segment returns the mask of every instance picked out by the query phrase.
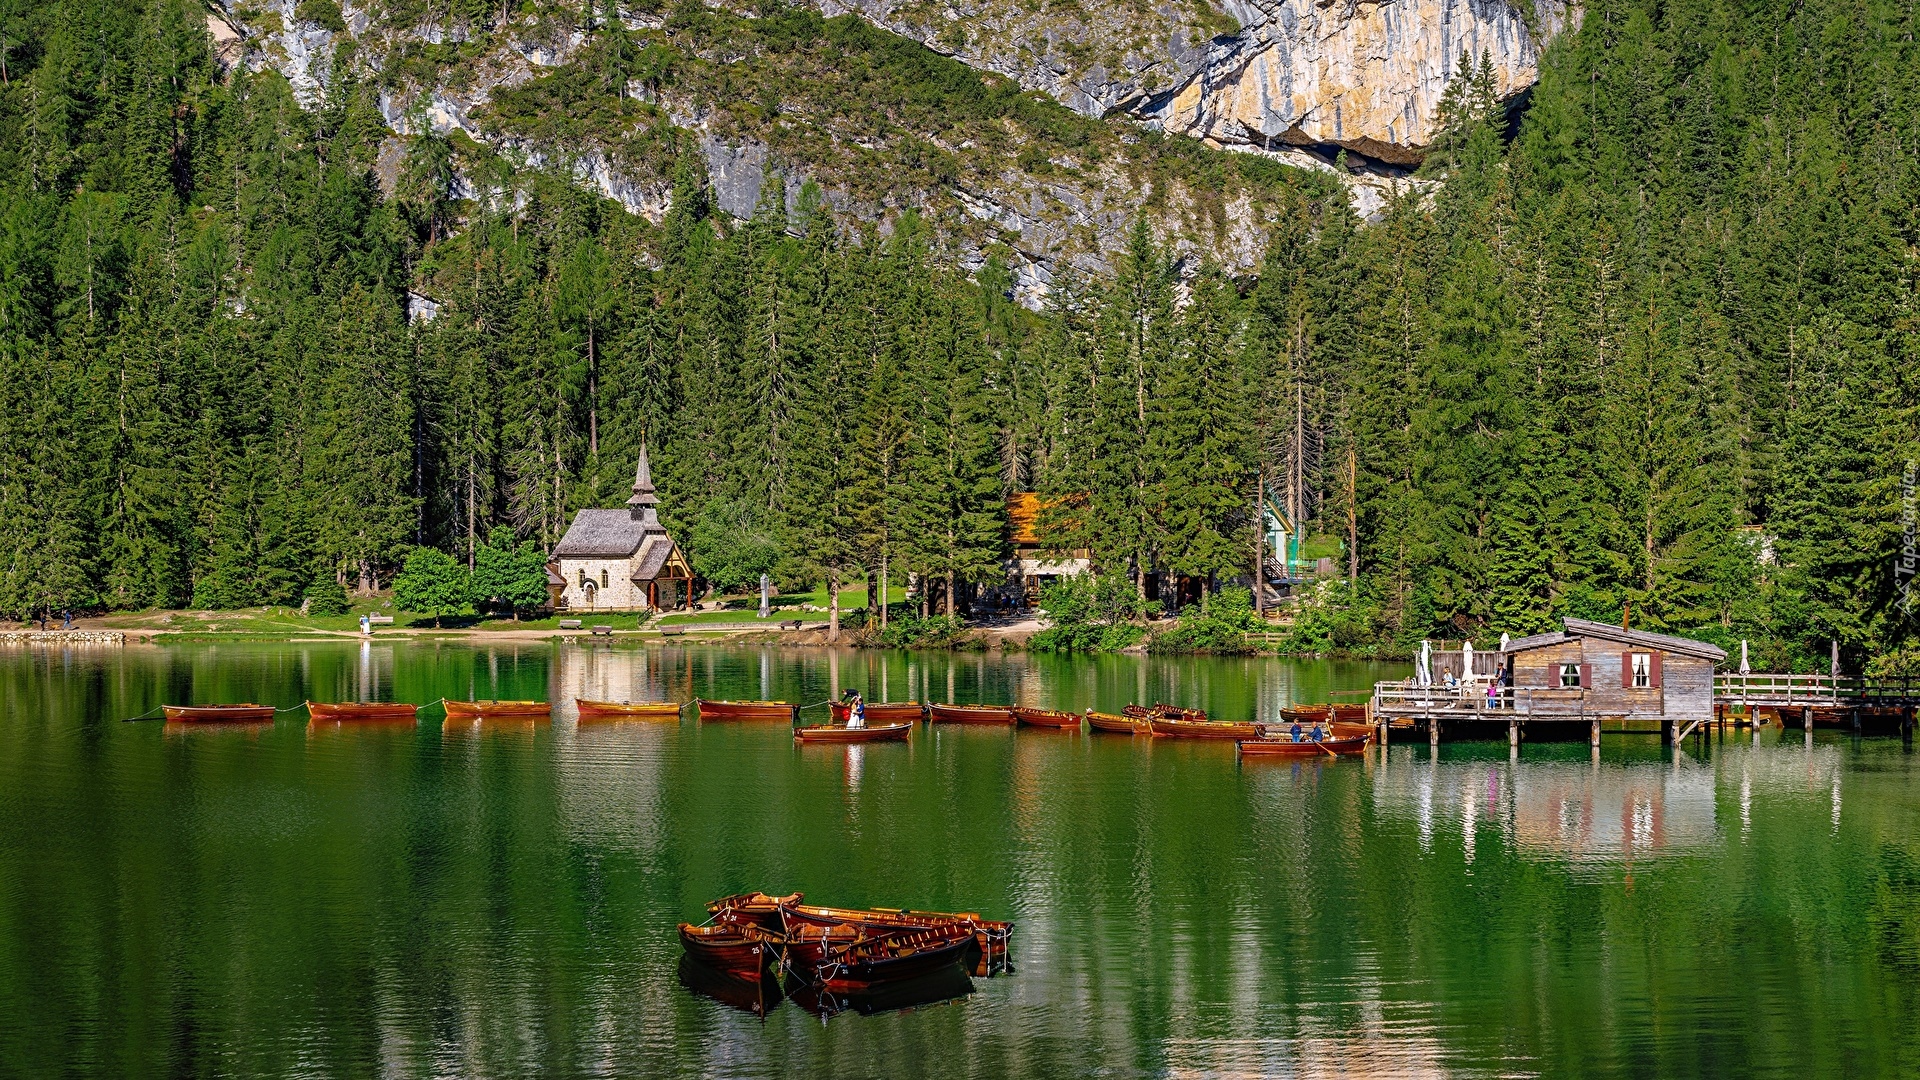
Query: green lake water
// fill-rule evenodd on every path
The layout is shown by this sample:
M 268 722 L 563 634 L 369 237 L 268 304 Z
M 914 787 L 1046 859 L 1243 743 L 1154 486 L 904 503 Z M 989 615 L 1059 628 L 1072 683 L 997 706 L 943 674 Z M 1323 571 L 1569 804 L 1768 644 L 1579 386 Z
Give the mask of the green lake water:
M 1361 760 L 1237 763 L 1232 745 L 994 728 L 918 727 L 909 745 L 796 747 L 781 723 L 577 724 L 571 698 L 767 697 L 816 702 L 850 686 L 877 700 L 1015 701 L 1080 709 L 1159 699 L 1246 718 L 1402 674 L 1400 667 L 1265 659 L 1066 658 L 677 647 L 403 645 L 374 642 L 0 650 L 0 1076 L 897 1076 L 1840 1077 L 1920 1075 L 1920 774 L 1900 741 L 1771 730 L 1691 742 L 1678 754 L 1651 737 L 1527 744 L 1513 762 L 1505 742 L 1399 745 Z M 706 899 L 754 888 L 805 892 L 814 902 L 971 910 L 1016 921 L 1013 974 L 971 980 L 971 992 L 934 1005 L 824 1017 L 786 1000 L 761 1018 L 684 987 L 675 923 L 701 920 Z M 432 700 L 511 696 L 566 701 L 551 724 L 443 725 L 435 708 L 416 725 L 310 726 L 298 710 L 263 728 L 177 727 L 120 721 L 167 701 Z

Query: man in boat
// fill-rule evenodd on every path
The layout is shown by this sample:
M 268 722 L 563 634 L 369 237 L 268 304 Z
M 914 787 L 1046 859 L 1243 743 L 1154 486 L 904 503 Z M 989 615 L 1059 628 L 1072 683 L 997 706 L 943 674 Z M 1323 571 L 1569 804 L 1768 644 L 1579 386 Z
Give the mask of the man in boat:
M 844 696 L 847 706 L 847 727 L 851 729 L 864 728 L 864 701 L 860 692 L 854 689 L 849 689 Z
M 1292 724 L 1290 734 L 1293 742 L 1298 743 L 1303 741 L 1303 730 L 1301 725 L 1297 722 Z

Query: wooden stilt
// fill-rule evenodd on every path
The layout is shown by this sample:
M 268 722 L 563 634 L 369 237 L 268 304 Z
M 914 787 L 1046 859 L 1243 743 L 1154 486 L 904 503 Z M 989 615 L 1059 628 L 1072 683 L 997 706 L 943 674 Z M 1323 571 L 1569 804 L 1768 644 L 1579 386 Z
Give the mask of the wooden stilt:
M 1428 719 L 1430 748 L 1437 752 L 1440 732 L 1439 720 L 1432 718 Z
M 1599 716 L 1592 717 L 1590 725 L 1590 743 L 1591 747 L 1597 750 L 1599 748 L 1601 740 L 1601 722 Z

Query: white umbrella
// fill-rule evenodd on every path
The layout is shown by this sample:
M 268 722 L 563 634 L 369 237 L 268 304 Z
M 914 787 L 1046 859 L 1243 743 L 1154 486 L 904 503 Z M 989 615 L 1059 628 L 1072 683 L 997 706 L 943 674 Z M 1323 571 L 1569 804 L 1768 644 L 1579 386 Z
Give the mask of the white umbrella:
M 1463 642 L 1462 655 L 1462 668 L 1461 681 L 1464 683 L 1472 681 L 1474 676 L 1473 669 L 1473 647 L 1470 639 Z
M 1744 638 L 1741 643 L 1741 656 L 1739 672 L 1744 675 L 1749 674 L 1750 670 L 1748 658 L 1748 642 Z
M 1431 644 L 1430 640 L 1422 639 L 1421 650 L 1416 666 L 1416 680 L 1421 687 L 1430 686 L 1432 682 L 1431 669 Z
M 1500 651 L 1504 654 L 1507 650 L 1510 644 L 1511 639 L 1509 633 L 1503 632 L 1501 635 L 1499 645 Z

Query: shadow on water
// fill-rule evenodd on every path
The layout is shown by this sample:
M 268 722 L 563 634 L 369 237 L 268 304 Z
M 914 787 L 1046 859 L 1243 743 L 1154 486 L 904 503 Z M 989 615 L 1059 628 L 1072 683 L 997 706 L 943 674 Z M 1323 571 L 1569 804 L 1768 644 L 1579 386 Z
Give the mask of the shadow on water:
M 784 1000 L 785 994 L 779 981 L 773 978 L 746 979 L 716 970 L 683 953 L 677 969 L 680 984 L 691 993 L 714 1001 L 728 1008 L 764 1018 Z
M 938 972 L 860 992 L 834 993 L 803 985 L 792 988 L 791 997 L 799 1007 L 825 1020 L 847 1012 L 868 1016 L 915 1009 L 957 1000 L 976 992 L 972 980 L 959 964 L 952 964 Z

